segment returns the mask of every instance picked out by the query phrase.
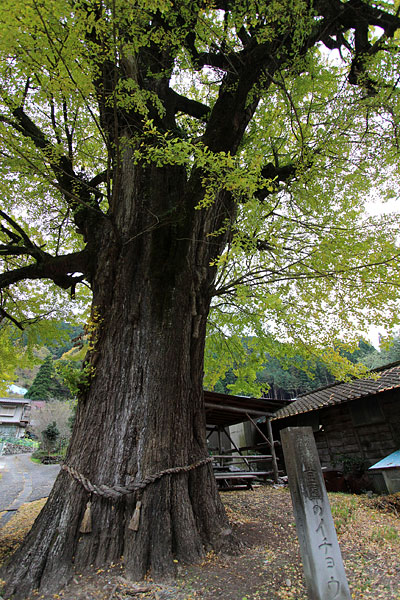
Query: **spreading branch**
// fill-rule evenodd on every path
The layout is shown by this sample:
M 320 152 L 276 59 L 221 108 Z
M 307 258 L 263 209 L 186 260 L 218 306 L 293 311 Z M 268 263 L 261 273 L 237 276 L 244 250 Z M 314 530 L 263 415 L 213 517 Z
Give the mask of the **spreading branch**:
M 10 244 L 4 244 L 0 245 L 0 255 L 7 256 L 29 255 L 35 258 L 39 261 L 45 256 L 45 254 L 40 247 L 33 243 L 22 227 L 12 218 L 0 209 L 0 215 L 17 233 L 10 230 L 1 224 L 0 223 L 0 228 L 9 238 L 11 242 Z
M 64 289 L 74 289 L 78 283 L 82 282 L 86 277 L 90 275 L 90 266 L 89 253 L 83 249 L 82 251 L 54 257 L 47 253 L 43 253 L 39 262 L 38 262 L 0 273 L 0 290 L 25 280 L 49 279 L 58 286 Z M 75 275 L 75 273 L 80 273 L 80 275 Z
M 345 3 L 340 0 L 320 0 L 315 3 L 315 11 L 323 19 L 316 21 L 300 47 L 295 47 L 291 27 L 268 43 L 257 43 L 255 37 L 247 38 L 245 47 L 240 52 L 194 54 L 195 49 L 193 39 L 191 47 L 197 67 L 216 66 L 226 72 L 217 100 L 209 117 L 207 130 L 202 141 L 214 151 L 224 150 L 235 154 L 245 130 L 260 100 L 254 92 L 262 74 L 267 80 L 263 87 L 264 92 L 271 85 L 274 75 L 281 70 L 291 69 L 293 55 L 304 56 L 311 47 L 321 41 L 340 49 L 342 44 L 354 54 L 348 80 L 351 84 L 371 86 L 366 74 L 366 56 L 379 51 L 386 40 L 390 38 L 400 26 L 400 20 L 397 15 L 391 15 L 360 0 L 350 0 Z M 381 27 L 385 32 L 380 41 L 372 46 L 368 40 L 369 26 Z M 345 32 L 354 31 L 354 48 L 345 41 Z M 250 92 L 253 96 L 250 103 L 249 99 Z M 293 31 L 297 24 L 293 23 Z
M 261 176 L 271 184 L 266 187 L 262 187 L 255 195 L 261 202 L 269 195 L 276 192 L 278 189 L 280 184 L 289 182 L 296 176 L 298 165 L 291 163 L 282 166 L 276 165 L 270 162 L 261 169 Z
M 86 240 L 90 238 L 90 228 L 103 214 L 98 205 L 98 200 L 101 194 L 96 187 L 108 179 L 106 173 L 101 173 L 87 182 L 83 174 L 77 175 L 74 171 L 71 158 L 60 154 L 43 132 L 25 112 L 21 106 L 12 111 L 13 119 L 0 114 L 0 121 L 10 126 L 32 142 L 43 154 L 55 176 L 56 181 L 55 185 L 64 197 L 68 205 L 73 211 L 75 224 Z
M 207 106 L 197 101 L 189 99 L 186 97 L 177 93 L 173 90 L 169 88 L 169 98 L 173 105 L 174 109 L 174 113 L 181 112 L 198 119 L 205 120 L 208 116 L 210 112 L 210 108 Z

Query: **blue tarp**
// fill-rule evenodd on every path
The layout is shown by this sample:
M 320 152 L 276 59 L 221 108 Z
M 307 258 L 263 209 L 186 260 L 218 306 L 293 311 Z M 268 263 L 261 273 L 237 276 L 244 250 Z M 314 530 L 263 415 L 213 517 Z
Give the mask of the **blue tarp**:
M 369 468 L 369 470 L 385 469 L 390 468 L 400 468 L 400 450 L 397 450 L 388 456 L 378 462 L 374 465 Z

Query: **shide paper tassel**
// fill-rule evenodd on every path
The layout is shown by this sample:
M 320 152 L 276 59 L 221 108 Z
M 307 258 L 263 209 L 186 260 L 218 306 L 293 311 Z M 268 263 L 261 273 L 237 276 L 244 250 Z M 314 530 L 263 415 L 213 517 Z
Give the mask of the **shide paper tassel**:
M 80 527 L 80 533 L 90 533 L 92 532 L 92 528 L 91 507 L 91 501 L 88 501 L 86 507 L 82 521 Z
M 128 526 L 129 529 L 134 531 L 138 531 L 140 518 L 141 501 L 137 501 L 134 513 L 132 517 Z

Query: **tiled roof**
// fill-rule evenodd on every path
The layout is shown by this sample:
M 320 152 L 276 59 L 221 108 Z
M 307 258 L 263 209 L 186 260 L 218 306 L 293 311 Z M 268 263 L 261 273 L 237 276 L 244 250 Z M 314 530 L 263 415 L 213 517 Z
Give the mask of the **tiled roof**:
M 371 376 L 365 378 L 352 380 L 348 382 L 338 383 L 301 396 L 290 404 L 278 410 L 274 415 L 273 420 L 287 417 L 319 409 L 364 397 L 366 397 L 388 391 L 394 389 L 400 389 L 400 364 L 396 363 L 388 367 L 371 371 Z

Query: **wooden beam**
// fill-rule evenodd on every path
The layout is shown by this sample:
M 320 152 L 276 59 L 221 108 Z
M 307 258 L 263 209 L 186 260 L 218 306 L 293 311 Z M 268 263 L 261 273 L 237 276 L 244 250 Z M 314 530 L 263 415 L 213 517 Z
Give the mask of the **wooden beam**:
M 208 440 L 211 435 L 215 432 L 217 431 L 216 425 L 215 427 L 214 425 L 210 431 L 209 427 L 206 427 L 206 429 L 209 429 L 209 432 L 206 439 Z
M 267 442 L 271 449 L 272 449 L 273 444 L 271 442 L 265 435 L 258 426 L 255 421 L 251 418 L 249 414 L 246 414 L 246 415 L 251 422 L 255 428 L 266 442 Z
M 246 460 L 251 461 L 255 461 L 270 460 L 272 457 L 272 455 L 246 455 Z M 225 454 L 219 455 L 212 455 L 212 458 L 218 459 L 219 458 L 224 458 L 239 459 L 243 458 L 242 455 L 237 456 L 232 454 L 228 456 L 225 452 Z
M 270 417 L 274 416 L 274 413 L 259 410 L 242 408 L 237 407 L 230 405 L 213 403 L 208 401 L 204 403 L 206 409 L 216 409 L 222 411 L 233 412 L 242 414 L 245 418 L 247 414 L 251 414 L 255 416 L 263 416 Z

